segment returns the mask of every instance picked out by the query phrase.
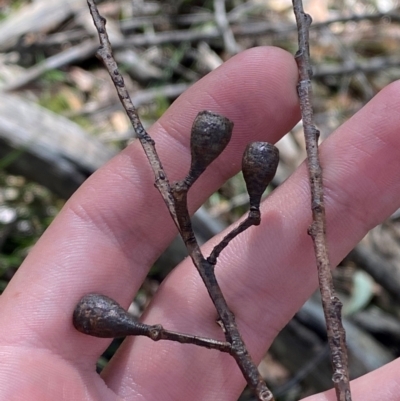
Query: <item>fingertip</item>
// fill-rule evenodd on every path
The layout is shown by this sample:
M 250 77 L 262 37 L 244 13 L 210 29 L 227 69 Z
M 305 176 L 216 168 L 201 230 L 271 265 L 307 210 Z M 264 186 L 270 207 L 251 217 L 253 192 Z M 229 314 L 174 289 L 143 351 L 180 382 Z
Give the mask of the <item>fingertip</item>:
M 382 89 L 377 95 L 378 96 L 383 96 L 385 99 L 390 100 L 390 103 L 395 105 L 399 103 L 400 101 L 399 95 L 400 91 L 400 79 L 391 83 Z
M 156 138 L 160 148 L 165 140 L 165 148 L 175 149 L 177 157 L 170 159 L 166 162 L 167 171 L 182 169 L 182 160 L 188 152 L 190 127 L 199 111 L 208 110 L 222 115 L 230 119 L 234 124 L 233 136 L 225 152 L 221 156 L 214 165 L 214 171 L 225 179 L 232 175 L 232 171 L 240 169 L 242 154 L 249 140 L 256 141 L 266 141 L 275 143 L 296 124 L 300 116 L 299 105 L 296 87 L 298 76 L 298 70 L 293 56 L 285 50 L 273 47 L 257 47 L 242 52 L 233 57 L 218 68 L 203 78 L 177 99 L 171 107 L 150 130 L 150 135 Z
M 399 401 L 400 381 L 398 371 L 400 360 L 397 359 L 382 367 L 365 375 L 351 381 L 350 385 L 351 387 L 352 397 L 354 400 L 373 401 L 379 399 L 387 401 Z M 337 399 L 334 388 L 325 392 L 313 395 L 309 397 L 302 399 L 302 401 L 333 401 Z
M 173 106 L 164 115 L 160 120 L 161 124 L 175 131 L 180 131 L 183 125 L 190 127 L 193 120 L 199 111 L 205 109 L 210 109 L 227 117 L 235 122 L 235 129 L 238 135 L 248 132 L 249 128 L 258 131 L 263 128 L 265 132 L 266 116 L 269 120 L 268 125 L 279 127 L 286 123 L 287 131 L 300 117 L 296 87 L 298 76 L 298 70 L 293 56 L 285 50 L 274 47 L 256 47 L 242 52 L 233 57 L 218 68 L 206 76 L 175 101 Z M 179 123 L 176 129 L 174 123 L 177 119 Z M 274 136 L 271 140 L 279 138 Z

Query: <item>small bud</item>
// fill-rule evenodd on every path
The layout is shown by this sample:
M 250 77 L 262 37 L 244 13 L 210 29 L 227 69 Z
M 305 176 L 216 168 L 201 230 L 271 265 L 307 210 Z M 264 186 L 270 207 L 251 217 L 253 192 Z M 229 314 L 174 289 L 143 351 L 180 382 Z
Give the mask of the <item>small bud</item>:
M 261 197 L 268 185 L 272 180 L 276 172 L 279 160 L 279 150 L 272 144 L 265 142 L 253 142 L 248 144 L 244 153 L 242 161 L 242 169 L 250 199 L 250 206 L 253 207 L 259 208 Z
M 234 123 L 227 118 L 210 111 L 201 111 L 198 114 L 193 124 L 191 132 L 191 154 L 192 160 L 189 175 L 192 181 L 198 178 L 203 171 L 207 168 L 209 164 L 217 158 L 222 152 L 230 141 Z

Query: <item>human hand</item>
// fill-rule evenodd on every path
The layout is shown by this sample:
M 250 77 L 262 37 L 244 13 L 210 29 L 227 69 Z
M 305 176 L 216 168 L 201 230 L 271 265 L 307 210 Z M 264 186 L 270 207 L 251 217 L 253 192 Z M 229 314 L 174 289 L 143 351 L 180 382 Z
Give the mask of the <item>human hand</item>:
M 162 200 L 153 185 L 153 177 L 140 145 L 135 142 L 92 176 L 69 201 L 26 259 L 0 299 L 0 399 L 31 401 L 59 400 L 72 401 L 150 400 L 176 401 L 181 399 L 233 401 L 237 399 L 245 383 L 233 358 L 217 351 L 169 342 L 152 342 L 146 338 L 128 338 L 100 377 L 95 370 L 95 363 L 110 341 L 86 336 L 76 331 L 72 324 L 72 311 L 83 294 L 95 292 L 107 295 L 127 307 L 154 261 L 177 233 Z M 242 152 L 249 141 L 260 140 L 275 142 L 294 126 L 299 117 L 296 89 L 297 67 L 291 55 L 277 48 L 256 48 L 239 54 L 199 82 L 178 99 L 149 132 L 156 141 L 158 152 L 171 181 L 182 178 L 186 174 L 190 161 L 189 141 L 190 127 L 198 111 L 208 109 L 230 118 L 235 124 L 231 142 L 223 153 L 202 176 L 189 193 L 190 209 L 195 210 L 228 178 L 239 170 Z M 316 288 L 317 278 L 312 242 L 306 232 L 311 220 L 309 186 L 306 168 L 303 164 L 262 206 L 262 224 L 240 235 L 220 255 L 216 273 L 229 305 L 236 315 L 238 326 L 253 358 L 258 362 L 276 335 Z M 400 206 L 400 142 L 399 83 L 394 83 L 382 91 L 366 106 L 325 141 L 321 147 L 321 159 L 323 164 L 329 247 L 332 263 L 337 264 L 368 231 Z M 149 324 L 161 323 L 169 329 L 222 340 L 221 330 L 215 323 L 216 313 L 203 284 L 191 262 L 188 258 L 177 267 L 161 286 L 143 318 Z M 399 360 L 353 382 L 353 400 L 399 400 Z M 336 400 L 333 391 L 310 397 L 307 401 Z M 218 239 L 214 239 L 205 245 L 207 255 Z

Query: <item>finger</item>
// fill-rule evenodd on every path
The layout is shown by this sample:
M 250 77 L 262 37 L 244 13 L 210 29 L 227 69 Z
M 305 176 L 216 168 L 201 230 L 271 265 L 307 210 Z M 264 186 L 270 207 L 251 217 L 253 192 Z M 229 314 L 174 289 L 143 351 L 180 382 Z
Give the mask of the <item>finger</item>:
M 111 296 L 126 306 L 140 286 L 148 270 L 156 258 L 177 233 L 159 195 L 153 186 L 154 178 L 139 144 L 135 143 L 122 152 L 88 180 L 69 202 L 30 254 L 1 298 L 0 324 L 3 329 L 1 340 L 34 345 L 45 344 L 68 358 L 87 359 L 87 366 L 91 366 L 106 344 L 103 340 L 95 340 L 76 332 L 72 327 L 71 318 L 74 306 L 86 292 L 99 292 Z M 193 119 L 200 110 L 209 109 L 227 116 L 235 122 L 232 141 L 222 155 L 204 175 L 192 190 L 191 205 L 194 210 L 230 176 L 238 172 L 242 152 L 247 141 L 261 139 L 275 141 L 294 125 L 298 117 L 298 107 L 295 86 L 297 72 L 293 57 L 282 50 L 271 48 L 258 48 L 240 54 L 206 77 L 181 96 L 150 132 L 155 139 L 161 159 L 171 180 L 184 177 L 189 168 L 189 134 Z
M 239 328 L 254 358 L 259 361 L 275 336 L 317 287 L 317 274 L 312 242 L 306 232 L 311 220 L 309 187 L 306 168 L 303 164 L 293 176 L 270 196 L 263 205 L 263 219 L 260 227 L 251 228 L 232 242 L 222 253 L 216 268 L 216 274 L 231 309 L 235 312 Z M 324 169 L 325 199 L 329 248 L 332 264 L 337 264 L 365 234 L 372 227 L 389 215 L 400 206 L 400 138 L 398 134 L 400 97 L 400 81 L 380 92 L 373 100 L 321 145 L 321 158 Z M 177 344 L 151 343 L 146 338 L 126 341 L 104 376 L 109 386 L 128 400 L 133 400 L 139 395 L 149 399 L 162 396 L 165 401 L 187 397 L 199 401 L 219 396 L 219 400 L 237 399 L 244 383 L 240 372 L 232 358 L 217 352 Z M 166 328 L 221 339 L 220 329 L 214 323 L 215 311 L 201 282 L 190 261 L 186 260 L 164 282 L 147 313 L 145 321 L 149 323 L 161 322 Z M 212 249 L 208 243 L 206 256 Z
M 352 397 L 354 400 L 373 401 L 377 400 L 394 401 L 400 401 L 400 382 L 399 378 L 400 360 L 398 359 L 378 369 L 351 382 L 351 387 Z M 303 399 L 303 401 L 336 401 L 336 396 L 335 391 L 331 390 L 326 392 L 322 393 Z

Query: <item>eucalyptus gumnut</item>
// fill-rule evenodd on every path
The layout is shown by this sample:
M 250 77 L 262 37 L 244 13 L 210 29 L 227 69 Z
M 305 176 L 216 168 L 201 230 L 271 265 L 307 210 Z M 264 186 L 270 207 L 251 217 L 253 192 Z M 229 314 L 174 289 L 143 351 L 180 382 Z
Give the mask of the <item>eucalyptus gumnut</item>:
M 117 302 L 106 296 L 99 294 L 92 293 L 86 295 L 80 300 L 73 313 L 73 323 L 76 329 L 82 333 L 102 338 L 110 338 L 123 337 L 132 333 L 141 334 L 139 325 L 134 322 L 132 318 Z
M 269 184 L 275 175 L 279 160 L 279 150 L 272 144 L 265 142 L 253 142 L 248 144 L 245 150 L 242 161 L 242 168 L 244 179 L 246 183 L 247 189 L 250 199 L 250 207 L 260 208 L 259 207 L 262 195 Z
M 230 141 L 234 123 L 225 117 L 210 111 L 205 110 L 200 112 L 199 112 L 193 124 L 191 132 L 191 140 L 190 144 L 191 148 L 191 165 L 189 175 L 192 180 L 196 179 L 222 152 Z

